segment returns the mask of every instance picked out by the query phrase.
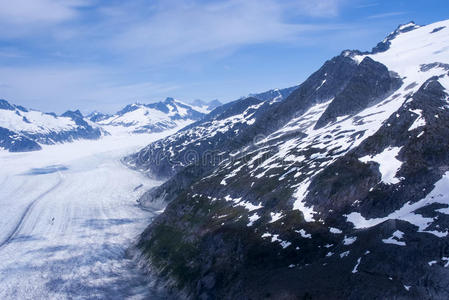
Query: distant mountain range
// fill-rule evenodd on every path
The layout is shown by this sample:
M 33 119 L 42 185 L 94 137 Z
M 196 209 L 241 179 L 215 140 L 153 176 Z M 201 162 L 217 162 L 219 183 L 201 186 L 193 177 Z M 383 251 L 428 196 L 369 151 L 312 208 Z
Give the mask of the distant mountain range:
M 79 139 L 97 139 L 106 134 L 104 130 L 86 118 L 78 111 L 68 111 L 59 116 L 53 113 L 45 113 L 35 110 L 31 110 L 18 105 L 11 104 L 5 100 L 0 100 L 0 148 L 13 152 L 41 150 L 41 144 L 49 145 L 57 143 L 68 142 Z
M 40 150 L 42 145 L 48 145 L 69 142 L 80 139 L 97 139 L 104 135 L 115 134 L 136 134 L 157 132 L 177 128 L 182 128 L 203 118 L 209 113 L 222 105 L 218 100 L 207 101 L 196 100 L 189 104 L 169 97 L 163 101 L 147 104 L 134 103 L 126 106 L 115 114 L 109 114 L 98 112 L 94 112 L 84 117 L 79 110 L 67 112 L 59 116 L 53 113 L 47 113 L 25 108 L 19 105 L 11 104 L 5 100 L 0 100 L 0 149 L 15 152 Z M 280 90 L 273 90 L 253 95 L 263 100 L 272 100 L 279 101 L 292 91 L 292 87 Z
M 142 234 L 137 246 L 143 254 L 141 259 L 163 278 L 175 296 L 193 299 L 448 299 L 449 271 L 448 235 L 449 229 L 449 20 L 425 26 L 409 23 L 400 26 L 369 52 L 347 50 L 329 60 L 306 80 L 279 101 L 269 92 L 267 98 L 255 95 L 222 105 L 191 125 L 123 159 L 131 168 L 142 170 L 150 176 L 168 180 L 164 184 L 148 191 L 139 199 L 140 205 L 148 207 L 168 203 L 166 209 Z
M 128 105 L 116 113 L 111 115 L 98 112 L 94 112 L 88 115 L 88 118 L 110 132 L 127 132 L 133 134 L 140 133 L 159 132 L 170 129 L 177 128 L 181 128 L 199 120 L 203 119 L 206 115 L 222 105 L 218 100 L 213 100 L 209 102 L 203 101 L 198 99 L 188 103 L 169 97 L 163 101 L 149 104 L 136 103 Z M 270 90 L 262 93 L 252 94 L 246 98 L 256 98 L 263 101 L 280 101 L 288 96 L 296 87 L 290 87 L 290 88 Z
M 204 105 L 200 107 L 192 106 L 171 98 L 166 98 L 164 101 L 150 104 L 144 104 L 134 103 L 126 106 L 115 114 L 109 115 L 96 113 L 90 116 L 90 120 L 95 122 L 104 128 L 109 131 L 124 131 L 130 133 L 140 133 L 159 132 L 177 127 L 181 128 L 191 123 L 204 117 L 206 113 L 210 111 L 208 106 Z

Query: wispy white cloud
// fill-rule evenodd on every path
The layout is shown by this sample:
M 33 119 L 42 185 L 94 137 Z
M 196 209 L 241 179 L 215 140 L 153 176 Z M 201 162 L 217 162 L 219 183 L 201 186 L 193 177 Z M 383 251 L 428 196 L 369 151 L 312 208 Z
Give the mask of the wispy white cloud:
M 96 6 L 85 0 L 0 0 L 0 35 L 4 38 L 15 38 L 19 37 L 38 40 L 40 46 L 67 47 L 67 42 L 71 43 L 84 54 L 88 52 L 103 52 L 107 55 L 117 55 L 125 59 L 139 57 L 145 63 L 161 62 L 191 54 L 218 51 L 232 53 L 231 49 L 237 49 L 243 46 L 272 42 L 286 42 L 300 39 L 308 33 L 334 29 L 336 24 L 304 23 L 292 20 L 291 16 L 305 16 L 317 18 L 336 17 L 343 6 L 348 0 L 319 0 L 315 1 L 297 0 L 225 0 L 214 1 L 194 0 L 155 0 L 150 2 L 142 0 L 104 3 Z
M 87 0 L 31 0 L 0 0 L 0 36 L 3 38 L 17 38 L 32 37 L 38 33 L 47 34 L 67 29 L 61 25 L 65 22 L 72 21 L 81 16 L 80 8 L 88 6 Z
M 26 24 L 41 22 L 45 22 L 52 23 L 64 21 L 72 18 L 76 16 L 77 12 L 76 8 L 82 6 L 86 5 L 86 2 L 81 0 L 66 0 L 62 1 L 54 0 L 35 0 L 31 1 L 27 0 L 0 0 L 0 18 L 3 23 Z
M 155 97 L 160 98 L 180 87 L 171 83 L 143 82 L 125 82 L 112 70 L 103 68 L 99 66 L 92 66 L 88 67 L 0 67 L 0 98 L 5 98 L 17 103 L 33 108 L 37 108 L 49 111 L 63 112 L 67 107 L 86 109 L 99 108 L 111 112 L 117 110 L 125 103 L 135 101 L 147 101 Z M 68 107 L 67 103 L 72 103 Z
M 356 5 L 356 8 L 368 8 L 378 6 L 381 4 L 378 2 L 368 2 L 366 3 L 362 3 L 358 5 Z
M 324 0 L 318 1 L 302 0 L 298 0 L 293 2 L 293 4 L 296 8 L 296 13 L 310 16 L 315 17 L 333 17 L 338 16 L 340 12 L 343 5 L 349 1 L 341 0 Z
M 298 43 L 310 36 L 317 40 L 321 33 L 337 30 L 339 26 L 331 23 L 334 17 L 338 16 L 348 0 L 319 0 L 315 1 L 297 0 L 153 0 L 115 1 L 105 2 L 82 0 L 0 0 L 0 40 L 17 42 L 17 48 L 0 48 L 0 62 L 5 67 L 0 67 L 0 97 L 6 97 L 33 107 L 32 101 L 39 101 L 49 107 L 67 107 L 67 103 L 84 106 L 94 101 L 105 105 L 143 98 L 160 97 L 165 93 L 179 89 L 179 84 L 166 79 L 145 78 L 149 73 L 148 68 L 162 70 L 168 65 L 188 64 L 193 60 L 196 66 L 227 57 L 242 48 L 259 44 Z M 128 75 L 146 69 L 141 77 Z
M 124 28 L 117 35 L 113 42 L 114 48 L 124 51 L 135 51 L 139 52 L 149 59 L 158 61 L 191 54 L 269 42 L 283 42 L 295 40 L 305 33 L 335 28 L 331 25 L 289 23 L 284 16 L 288 14 L 305 14 L 313 16 L 336 15 L 341 1 L 337 0 L 305 1 L 243 0 L 230 0 L 226 1 L 208 3 L 189 1 L 176 1 L 176 5 L 172 5 L 174 1 L 166 1 L 154 7 L 149 16 L 145 15 L 136 22 Z
M 13 59 L 14 58 L 23 58 L 25 55 L 20 51 L 14 48 L 10 47 L 0 47 L 0 57 Z
M 397 12 L 390 12 L 378 14 L 373 15 L 366 17 L 369 19 L 378 19 L 392 17 L 406 14 L 408 12 L 403 11 L 399 11 Z

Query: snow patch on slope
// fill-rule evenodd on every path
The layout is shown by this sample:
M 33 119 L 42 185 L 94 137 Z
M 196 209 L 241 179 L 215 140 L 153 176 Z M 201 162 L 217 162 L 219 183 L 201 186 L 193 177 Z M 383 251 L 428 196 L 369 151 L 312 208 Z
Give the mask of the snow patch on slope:
M 418 227 L 418 231 L 431 233 L 439 237 L 446 237 L 449 231 L 426 230 L 435 220 L 433 217 L 425 217 L 422 215 L 415 212 L 419 209 L 430 205 L 436 203 L 447 205 L 447 207 L 435 211 L 444 214 L 449 214 L 449 172 L 446 172 L 440 180 L 436 183 L 434 188 L 425 198 L 413 203 L 407 202 L 404 206 L 385 217 L 380 218 L 366 219 L 358 212 L 353 212 L 347 215 L 346 214 L 347 221 L 353 224 L 356 229 L 359 229 L 372 227 L 389 220 L 393 219 L 406 221 Z
M 382 242 L 388 244 L 392 244 L 400 246 L 406 246 L 406 243 L 402 241 L 400 241 L 403 237 L 404 233 L 398 230 L 396 230 L 392 235 L 392 236 L 387 239 L 382 239 Z
M 397 178 L 395 176 L 398 170 L 401 168 L 402 162 L 396 158 L 402 147 L 389 147 L 382 152 L 376 155 L 372 156 L 365 156 L 358 159 L 365 163 L 370 162 L 368 161 L 373 161 L 379 164 L 379 171 L 381 172 L 382 178 L 381 180 L 386 184 L 395 184 L 401 181 Z

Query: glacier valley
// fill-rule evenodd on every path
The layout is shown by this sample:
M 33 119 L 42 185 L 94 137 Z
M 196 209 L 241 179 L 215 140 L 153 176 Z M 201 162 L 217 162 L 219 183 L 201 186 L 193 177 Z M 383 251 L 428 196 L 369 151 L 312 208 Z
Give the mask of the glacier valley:
M 156 299 L 160 296 L 156 290 L 149 289 L 152 279 L 141 272 L 133 261 L 126 256 L 126 249 L 158 212 L 150 210 L 144 211 L 137 206 L 136 200 L 143 191 L 160 183 L 126 167 L 120 161 L 121 157 L 152 141 L 173 133 L 175 129 L 160 133 L 134 135 L 108 136 L 98 140 L 81 140 L 70 143 L 46 146 L 40 151 L 20 153 L 1 152 L 0 189 L 0 258 L 0 299 L 74 299 L 97 298 L 121 299 L 130 297 L 134 299 L 149 298 Z

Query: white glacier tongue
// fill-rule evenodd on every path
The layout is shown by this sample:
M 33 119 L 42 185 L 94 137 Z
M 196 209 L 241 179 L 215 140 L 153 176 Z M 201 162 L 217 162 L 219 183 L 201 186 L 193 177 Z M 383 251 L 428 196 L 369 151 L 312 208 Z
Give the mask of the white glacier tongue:
M 158 212 L 143 211 L 136 204 L 136 200 L 145 190 L 160 183 L 129 169 L 120 162 L 120 158 L 127 153 L 135 151 L 149 141 L 161 138 L 173 132 L 173 130 L 161 134 L 124 136 L 109 136 L 93 141 L 86 140 L 44 147 L 41 151 L 17 154 L 0 152 L 0 228 L 0 299 L 137 299 L 160 298 L 151 287 L 152 277 L 139 271 L 134 261 L 125 257 L 126 250 Z

